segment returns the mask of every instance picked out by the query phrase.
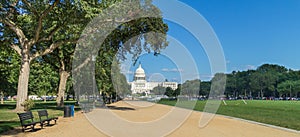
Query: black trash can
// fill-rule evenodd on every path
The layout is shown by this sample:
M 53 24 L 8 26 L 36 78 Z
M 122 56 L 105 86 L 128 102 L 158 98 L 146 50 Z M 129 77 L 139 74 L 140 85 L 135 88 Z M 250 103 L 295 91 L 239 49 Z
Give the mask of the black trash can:
M 64 106 L 64 117 L 71 117 L 71 107 L 69 106 Z

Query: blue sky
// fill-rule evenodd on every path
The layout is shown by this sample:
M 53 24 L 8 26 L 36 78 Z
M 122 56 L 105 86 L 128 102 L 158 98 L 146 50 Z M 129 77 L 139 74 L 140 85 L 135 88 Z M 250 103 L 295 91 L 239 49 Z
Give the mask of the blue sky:
M 226 61 L 226 72 L 230 72 L 234 70 L 241 70 L 253 69 L 265 63 L 269 63 L 282 65 L 292 69 L 299 70 L 300 68 L 300 17 L 300 0 L 180 0 L 184 3 L 193 8 L 205 18 L 214 30 L 222 46 Z M 198 73 L 190 70 L 191 66 L 186 64 L 183 68 L 178 67 L 177 62 L 183 62 L 188 60 L 185 58 L 174 60 L 164 56 L 155 57 L 151 54 L 142 55 L 140 59 L 149 79 L 153 76 L 160 76 L 171 81 L 184 82 L 185 80 L 197 78 L 195 75 L 199 75 L 201 80 L 209 80 L 212 75 L 208 57 L 201 45 L 185 28 L 175 23 L 165 20 L 169 27 L 169 32 L 168 32 L 170 44 L 166 51 L 170 51 L 174 45 L 179 44 L 183 45 L 191 55 L 197 67 Z M 137 66 L 130 66 L 130 72 L 133 72 Z M 132 73 L 128 73 L 127 78 L 132 81 Z M 187 73 L 192 71 L 192 73 Z

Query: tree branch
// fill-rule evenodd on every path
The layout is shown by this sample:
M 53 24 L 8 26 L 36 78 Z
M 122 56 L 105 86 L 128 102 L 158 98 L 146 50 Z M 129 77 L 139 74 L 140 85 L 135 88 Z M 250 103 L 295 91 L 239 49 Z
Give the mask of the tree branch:
M 48 37 L 46 37 L 46 36 L 38 40 L 37 42 L 50 41 L 53 37 L 55 33 L 59 30 L 60 30 L 61 26 L 59 25 L 57 25 L 50 33 Z
M 32 7 L 30 3 L 26 0 L 22 0 L 22 2 L 26 4 L 26 5 L 29 9 L 31 11 L 36 15 L 38 15 L 37 10 L 36 12 L 35 8 Z
M 49 8 L 44 11 L 43 12 L 39 17 L 38 22 L 38 24 L 35 31 L 36 31 L 34 39 L 33 38 L 33 43 L 36 43 L 38 41 L 41 31 L 42 27 L 43 19 L 49 12 L 53 10 L 54 7 L 58 4 L 60 0 L 55 0 L 55 1 Z
M 91 58 L 86 58 L 83 63 L 78 66 L 74 69 L 73 70 L 72 72 L 73 74 L 77 72 L 91 61 Z
M 12 43 L 8 46 L 15 50 L 18 54 L 19 55 L 21 56 L 21 48 L 18 46 Z M 9 41 L 7 40 L 0 40 L 0 41 L 2 44 L 9 43 Z
M 0 22 L 1 22 L 6 25 L 14 32 L 15 32 L 15 33 L 18 37 L 19 41 L 21 44 L 21 46 L 24 46 L 26 41 L 27 41 L 27 39 L 22 30 L 18 27 L 16 25 L 14 22 L 6 18 L 7 19 L 0 18 Z
M 47 54 L 52 53 L 55 49 L 64 44 L 75 43 L 77 42 L 77 40 L 73 40 L 74 39 L 70 40 L 62 40 L 51 44 L 48 48 L 41 52 L 38 52 L 33 55 L 30 57 L 30 61 L 36 58 Z
M 15 50 L 18 54 L 18 55 L 22 56 L 21 52 L 21 48 L 18 46 L 14 44 L 11 44 L 10 47 Z

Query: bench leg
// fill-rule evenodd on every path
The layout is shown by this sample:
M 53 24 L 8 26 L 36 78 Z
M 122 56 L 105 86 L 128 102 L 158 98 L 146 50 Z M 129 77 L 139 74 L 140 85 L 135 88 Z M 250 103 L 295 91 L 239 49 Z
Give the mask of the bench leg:
M 34 125 L 31 125 L 31 128 L 33 132 L 34 130 Z

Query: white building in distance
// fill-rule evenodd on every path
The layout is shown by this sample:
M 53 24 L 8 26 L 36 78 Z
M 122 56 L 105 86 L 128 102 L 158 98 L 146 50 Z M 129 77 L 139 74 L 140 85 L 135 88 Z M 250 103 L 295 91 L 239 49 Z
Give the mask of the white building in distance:
M 168 87 L 172 88 L 174 90 L 178 88 L 178 83 L 176 82 L 147 82 L 146 79 L 146 75 L 144 70 L 141 65 L 140 63 L 139 66 L 136 70 L 134 75 L 134 79 L 133 82 L 129 82 L 129 83 L 131 86 L 131 88 L 132 94 L 141 93 L 146 93 L 146 95 L 150 94 L 150 91 L 154 88 L 158 86 L 165 87 L 165 88 Z

